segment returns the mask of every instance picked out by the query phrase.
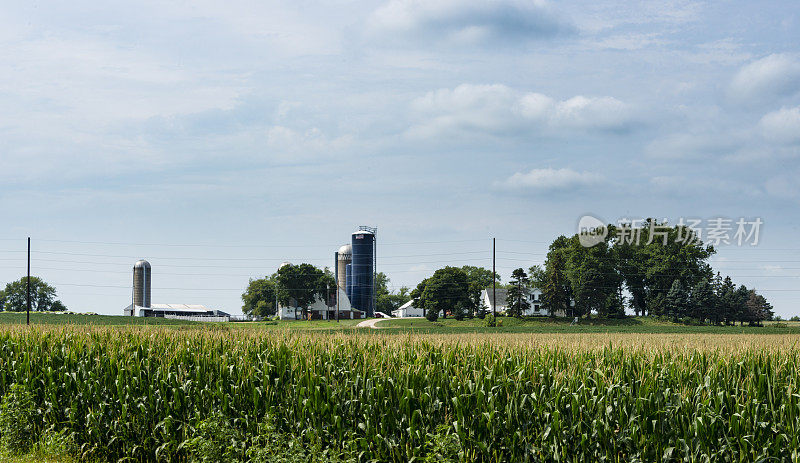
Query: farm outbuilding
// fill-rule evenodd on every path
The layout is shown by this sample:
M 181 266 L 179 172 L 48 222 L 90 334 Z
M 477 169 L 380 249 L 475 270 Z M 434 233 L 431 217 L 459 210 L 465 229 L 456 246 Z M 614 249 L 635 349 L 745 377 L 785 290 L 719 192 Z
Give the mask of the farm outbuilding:
M 199 321 L 230 321 L 230 315 L 222 311 L 208 308 L 202 305 L 174 304 L 151 304 L 150 307 L 134 306 L 135 309 L 130 305 L 123 310 L 126 316 L 155 317 L 190 320 Z
M 399 308 L 392 311 L 392 315 L 399 318 L 418 317 L 424 317 L 424 311 L 422 308 L 418 308 L 414 306 L 414 301 L 413 299 L 400 306 Z

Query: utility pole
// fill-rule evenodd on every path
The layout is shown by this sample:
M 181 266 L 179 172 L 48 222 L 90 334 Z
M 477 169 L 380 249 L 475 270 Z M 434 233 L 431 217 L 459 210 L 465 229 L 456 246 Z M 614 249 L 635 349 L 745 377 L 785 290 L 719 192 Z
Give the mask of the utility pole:
M 28 237 L 27 244 L 27 295 L 26 299 L 27 305 L 26 324 L 30 326 L 30 318 L 31 300 L 30 277 L 30 237 Z
M 339 321 L 339 291 L 338 268 L 338 251 L 336 251 L 335 254 L 334 270 L 334 274 L 336 286 L 336 318 L 337 324 Z
M 492 309 L 493 317 L 497 318 L 496 317 L 496 238 L 493 238 L 493 257 L 492 255 L 493 263 L 493 294 L 492 299 L 493 297 Z
M 377 296 L 376 292 L 377 278 L 377 225 L 373 230 L 373 261 L 372 265 L 373 269 L 373 275 L 372 302 L 372 309 L 373 317 L 377 308 L 376 306 Z

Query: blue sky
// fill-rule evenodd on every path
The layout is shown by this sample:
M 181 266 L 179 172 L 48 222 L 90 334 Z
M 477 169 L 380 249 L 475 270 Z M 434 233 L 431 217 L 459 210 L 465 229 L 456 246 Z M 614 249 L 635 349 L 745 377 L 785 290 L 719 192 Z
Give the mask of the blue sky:
M 4 6 L 0 21 L 0 193 L 0 284 L 23 274 L 25 237 L 34 238 L 34 273 L 56 284 L 60 297 L 72 310 L 117 313 L 130 301 L 130 267 L 139 256 L 153 263 L 154 302 L 204 304 L 237 313 L 248 277 L 272 273 L 282 260 L 327 265 L 358 224 L 379 226 L 379 270 L 387 272 L 394 286 L 412 285 L 443 265 L 490 265 L 491 237 L 498 238 L 498 263 L 505 280 L 512 269 L 541 262 L 548 243 L 559 234 L 574 234 L 579 217 L 588 213 L 612 223 L 621 218 L 762 218 L 759 246 L 721 246 L 713 265 L 739 282 L 762 290 L 782 316 L 800 314 L 800 185 L 800 6 L 795 2 L 662 2 L 424 1 L 232 2 L 37 2 Z

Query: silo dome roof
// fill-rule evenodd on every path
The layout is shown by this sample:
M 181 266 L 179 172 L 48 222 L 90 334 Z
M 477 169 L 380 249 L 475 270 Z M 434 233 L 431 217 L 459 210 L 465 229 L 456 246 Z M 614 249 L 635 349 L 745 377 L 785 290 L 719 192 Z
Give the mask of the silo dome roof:
M 290 262 L 286 261 L 282 263 L 279 267 L 279 269 L 284 267 L 287 266 L 291 266 L 292 264 Z
M 151 266 L 149 262 L 143 259 L 138 261 L 134 264 L 134 268 L 151 268 Z
M 340 247 L 338 251 L 339 255 L 347 255 L 352 254 L 352 245 L 350 244 L 345 244 Z

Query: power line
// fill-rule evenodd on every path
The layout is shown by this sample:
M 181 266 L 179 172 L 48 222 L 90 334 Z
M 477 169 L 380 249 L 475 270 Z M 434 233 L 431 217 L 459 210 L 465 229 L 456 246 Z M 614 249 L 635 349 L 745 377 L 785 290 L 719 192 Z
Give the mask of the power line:
M 198 257 L 176 256 L 158 256 L 148 255 L 147 259 L 183 260 L 236 261 L 289 261 L 294 260 L 298 261 L 309 260 L 319 260 L 319 257 L 309 258 L 288 257 L 274 258 L 266 258 L 248 257 L 244 258 L 232 257 Z M 89 257 L 106 257 L 115 258 L 138 259 L 142 256 L 120 255 L 97 254 L 69 252 L 47 251 L 31 251 L 35 254 L 62 255 Z M 464 252 L 432 253 L 426 254 L 416 254 L 389 256 L 382 256 L 382 259 L 423 257 L 436 256 L 468 255 L 471 254 L 482 254 L 486 251 L 466 251 Z M 0 251 L 1 252 L 25 252 L 23 251 Z
M 257 244 L 221 244 L 199 243 L 141 243 L 119 242 L 95 241 L 47 239 L 36 238 L 35 241 L 59 243 L 105 245 L 128 246 L 152 246 L 175 247 L 197 247 L 220 248 L 284 248 L 295 247 L 299 248 L 318 247 L 323 247 L 335 249 L 344 243 L 332 244 L 277 244 L 273 245 Z M 432 244 L 464 243 L 473 242 L 485 242 L 489 239 L 467 239 L 465 240 L 448 240 L 426 241 L 392 242 L 383 242 L 379 245 L 381 246 Z M 16 241 L 19 239 L 11 238 L 0 238 L 3 241 Z
M 448 260 L 426 261 L 398 262 L 381 264 L 381 267 L 387 266 L 426 264 L 458 263 L 465 262 L 474 262 L 486 260 L 490 258 L 468 258 L 470 259 Z M 197 264 L 185 265 L 158 263 L 159 267 L 200 268 L 228 268 L 251 269 L 259 269 L 263 270 L 265 266 L 235 266 L 217 265 Z M 48 262 L 69 263 L 84 264 L 103 265 L 128 266 L 128 263 L 120 264 L 109 262 L 85 261 L 58 259 L 47 259 L 37 258 L 31 260 L 39 262 Z M 324 260 L 322 259 L 314 259 L 317 260 Z
M 256 275 L 263 275 L 263 273 L 237 274 L 223 273 L 178 273 L 157 271 L 156 275 L 183 276 L 193 276 L 224 277 L 228 276 L 233 277 L 246 277 L 251 278 Z M 107 270 L 89 269 L 63 268 L 44 267 L 36 267 L 36 270 L 46 270 L 72 272 L 84 272 L 110 274 L 123 274 L 130 275 L 130 271 Z M 422 272 L 429 270 L 391 270 L 394 273 Z M 0 267 L 0 269 L 11 270 L 17 269 L 17 267 Z M 311 273 L 302 273 L 296 275 L 311 275 Z M 181 266 L 184 267 L 197 267 L 195 266 Z M 164 264 L 159 267 L 165 267 Z

